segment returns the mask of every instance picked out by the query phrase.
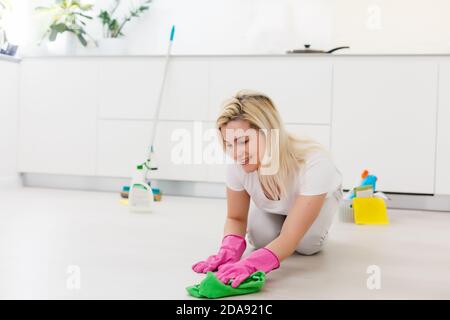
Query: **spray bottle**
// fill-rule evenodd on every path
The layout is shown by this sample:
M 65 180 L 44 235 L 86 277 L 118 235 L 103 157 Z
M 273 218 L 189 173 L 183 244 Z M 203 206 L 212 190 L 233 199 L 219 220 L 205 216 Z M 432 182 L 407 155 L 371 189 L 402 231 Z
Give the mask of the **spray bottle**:
M 132 181 L 129 197 L 129 210 L 133 212 L 149 212 L 152 208 L 152 204 L 154 200 L 154 196 L 151 187 L 146 180 L 146 171 L 145 166 L 141 164 L 136 167 L 136 171 Z

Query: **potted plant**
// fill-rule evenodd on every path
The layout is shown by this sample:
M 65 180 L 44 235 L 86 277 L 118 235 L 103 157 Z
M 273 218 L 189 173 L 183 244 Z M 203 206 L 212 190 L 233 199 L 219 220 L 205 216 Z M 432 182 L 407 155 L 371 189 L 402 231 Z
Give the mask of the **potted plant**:
M 2 20 L 4 13 L 8 8 L 9 10 L 9 3 L 4 0 L 0 0 L 0 51 L 7 40 L 6 37 L 6 33 L 2 25 Z
M 4 15 L 5 12 L 10 10 L 11 9 L 11 5 L 9 0 L 0 0 L 0 53 L 2 54 L 15 55 L 15 52 L 18 46 L 14 46 L 8 42 L 8 38 L 7 37 L 6 32 L 2 24 L 2 19 Z
M 78 0 L 55 0 L 55 3 L 49 7 L 39 7 L 35 8 L 36 11 L 51 14 L 51 22 L 43 36 L 40 43 L 47 37 L 50 43 L 55 42 L 60 38 L 64 38 L 59 40 L 63 44 L 62 48 L 57 46 L 47 45 L 51 52 L 55 48 L 62 53 L 72 54 L 76 52 L 77 44 L 78 42 L 84 47 L 88 46 L 88 42 L 95 44 L 94 39 L 89 35 L 85 29 L 87 20 L 92 20 L 92 16 L 85 14 L 93 9 L 93 4 L 83 4 Z
M 133 19 L 140 17 L 145 11 L 149 10 L 149 6 L 152 0 L 142 0 L 138 6 L 130 8 L 127 14 L 119 19 L 117 16 L 117 10 L 121 4 L 121 0 L 114 0 L 114 3 L 109 10 L 101 10 L 98 16 L 102 24 L 103 30 L 103 39 L 100 44 L 100 47 L 107 53 L 125 53 L 125 44 L 123 40 L 124 34 L 123 32 L 125 25 Z

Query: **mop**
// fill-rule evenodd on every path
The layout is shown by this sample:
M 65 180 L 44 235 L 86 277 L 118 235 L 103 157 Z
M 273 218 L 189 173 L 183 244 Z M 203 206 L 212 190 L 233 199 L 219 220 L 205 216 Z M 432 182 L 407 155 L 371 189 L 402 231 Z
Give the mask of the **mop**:
M 146 212 L 151 211 L 154 199 L 154 195 L 151 186 L 147 182 L 147 176 L 149 171 L 158 169 L 155 162 L 154 149 L 154 143 L 159 116 L 167 75 L 168 67 L 171 55 L 172 46 L 175 32 L 175 26 L 173 25 L 171 30 L 169 43 L 163 70 L 163 76 L 156 106 L 153 125 L 151 135 L 147 156 L 145 161 L 136 167 L 136 174 L 129 189 L 129 196 L 128 200 L 129 210 L 132 211 Z

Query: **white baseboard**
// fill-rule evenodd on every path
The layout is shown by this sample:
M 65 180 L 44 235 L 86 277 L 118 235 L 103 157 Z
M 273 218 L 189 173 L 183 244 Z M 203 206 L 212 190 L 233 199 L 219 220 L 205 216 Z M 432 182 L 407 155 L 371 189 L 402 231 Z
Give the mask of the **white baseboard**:
M 59 175 L 50 174 L 28 173 L 22 173 L 24 186 L 53 188 L 83 190 L 97 191 L 120 192 L 123 186 L 131 183 L 130 179 L 124 178 L 89 176 Z M 160 188 L 163 194 L 182 196 L 210 197 L 215 198 L 225 198 L 226 193 L 224 183 L 219 183 L 184 181 L 158 180 L 152 181 L 152 186 Z
M 450 195 L 419 195 L 397 194 L 388 194 L 391 199 L 387 201 L 387 205 L 389 208 L 406 209 L 419 210 L 442 211 L 446 211 L 450 212 Z
M 22 176 L 23 186 L 82 190 L 120 192 L 123 185 L 129 185 L 131 179 L 109 177 L 87 176 L 58 175 L 31 173 L 24 173 Z M 220 198 L 226 198 L 225 183 L 198 182 L 188 181 L 157 180 L 152 183 L 160 188 L 163 194 L 169 195 Z M 399 194 L 386 194 L 392 199 L 387 201 L 388 208 L 397 209 L 425 210 L 450 212 L 450 195 L 421 195 Z
M 19 174 L 16 174 L 16 175 L 0 177 L 0 188 L 14 188 L 21 187 L 22 185 L 22 180 Z

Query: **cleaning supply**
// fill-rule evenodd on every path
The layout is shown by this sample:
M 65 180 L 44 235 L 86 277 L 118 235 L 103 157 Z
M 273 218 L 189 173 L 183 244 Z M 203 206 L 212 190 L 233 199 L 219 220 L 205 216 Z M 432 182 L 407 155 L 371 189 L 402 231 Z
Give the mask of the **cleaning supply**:
M 360 198 L 368 198 L 373 197 L 374 193 L 373 187 L 370 185 L 367 185 L 363 186 L 359 186 L 354 188 L 355 197 Z
M 343 198 L 339 204 L 339 219 L 341 222 L 350 223 L 354 223 L 354 212 L 352 204 L 352 200 L 344 199 Z
M 155 139 L 156 131 L 159 119 L 159 115 L 161 107 L 168 70 L 169 63 L 171 55 L 171 50 L 174 38 L 175 30 L 175 26 L 172 26 L 168 48 L 163 71 L 163 75 L 160 88 L 157 102 L 153 119 L 154 119 L 151 134 L 147 157 L 143 164 L 138 165 L 143 171 L 143 179 L 142 179 L 136 183 L 133 182 L 130 188 L 129 199 L 129 207 L 130 211 L 136 211 L 147 212 L 151 211 L 154 200 L 152 190 L 149 184 L 146 183 L 147 175 L 148 171 L 157 170 L 157 165 L 155 165 L 154 143 Z M 147 200 L 150 193 L 152 192 L 151 201 Z
M 364 170 L 361 175 L 361 181 L 359 187 L 367 186 L 371 186 L 373 191 L 374 193 L 376 189 L 376 187 L 377 177 L 369 174 L 368 170 Z M 352 190 L 349 194 L 347 199 L 352 199 L 356 197 L 355 190 Z
M 129 206 L 129 210 L 133 212 L 147 212 L 151 211 L 154 200 L 154 197 L 151 186 L 147 184 L 146 179 L 146 171 L 143 165 L 138 165 L 136 168 L 136 172 L 131 185 L 129 193 L 129 200 L 128 204 Z
M 121 198 L 126 199 L 128 199 L 129 195 L 129 193 L 130 187 L 128 186 L 123 186 L 122 189 L 121 194 L 120 192 Z
M 359 224 L 388 224 L 387 210 L 385 201 L 390 200 L 391 199 L 382 192 L 376 190 L 376 185 L 378 178 L 374 175 L 369 174 L 369 170 L 364 170 L 361 175 L 362 179 L 359 186 L 354 187 L 341 202 L 339 208 L 339 213 L 340 221 L 345 222 L 353 222 Z M 355 199 L 357 204 L 358 209 L 354 208 Z M 363 199 L 369 199 L 367 200 L 361 200 Z
M 370 198 L 353 198 L 354 219 L 356 224 L 384 225 L 389 224 L 389 220 L 387 215 L 387 211 L 384 199 L 376 197 Z
M 211 271 L 216 271 L 218 267 L 222 265 L 227 263 L 239 261 L 246 248 L 246 241 L 244 237 L 237 235 L 229 234 L 224 237 L 220 248 L 217 254 L 209 256 L 205 261 L 198 262 L 192 266 L 193 271 L 200 273 L 205 273 Z
M 263 287 L 265 283 L 265 272 L 257 271 L 241 283 L 237 288 L 233 288 L 232 286 L 224 284 L 216 277 L 214 273 L 208 272 L 205 279 L 199 284 L 192 286 L 186 288 L 187 292 L 192 296 L 200 298 L 208 298 L 212 299 L 247 294 L 255 293 L 260 291 Z
M 159 188 L 152 188 L 152 190 L 154 197 L 154 201 L 161 201 L 162 197 L 162 194 Z
M 150 147 L 150 151 L 148 155 L 147 160 L 141 165 L 144 165 L 146 169 L 150 171 L 153 170 L 158 170 L 158 168 L 157 159 L 155 154 L 153 145 Z
M 161 201 L 162 197 L 162 193 L 160 189 L 152 187 L 152 191 L 154 196 L 154 201 Z M 122 199 L 128 199 L 129 197 L 129 193 L 130 187 L 128 186 L 123 186 L 120 194 Z M 149 181 L 147 181 L 147 184 L 149 184 Z M 128 200 L 126 203 L 128 204 Z M 122 202 L 120 203 L 124 203 L 126 202 Z
M 256 271 L 262 271 L 266 273 L 279 268 L 280 264 L 278 257 L 268 248 L 260 248 L 245 258 L 235 263 L 231 263 L 223 265 L 218 268 L 219 270 L 216 275 L 219 280 L 226 284 L 228 284 L 230 280 L 232 281 L 231 286 L 234 288 L 238 287 L 243 281 Z

